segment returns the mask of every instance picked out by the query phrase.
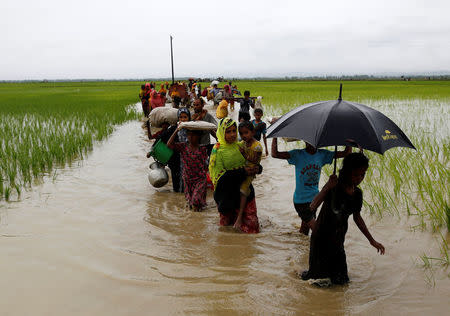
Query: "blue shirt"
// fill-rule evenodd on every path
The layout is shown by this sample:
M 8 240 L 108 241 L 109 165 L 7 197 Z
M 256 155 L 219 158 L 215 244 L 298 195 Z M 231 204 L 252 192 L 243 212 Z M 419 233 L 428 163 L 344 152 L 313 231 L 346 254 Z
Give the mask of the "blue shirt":
M 266 123 L 262 121 L 261 121 L 258 123 L 257 124 L 255 119 L 251 121 L 252 125 L 253 123 L 255 135 L 254 133 L 254 138 L 259 141 L 261 140 L 261 136 L 262 134 L 266 135 Z
M 323 149 L 318 149 L 314 155 L 307 153 L 305 149 L 297 149 L 289 151 L 290 157 L 287 162 L 290 164 L 295 165 L 296 187 L 294 194 L 294 203 L 308 203 L 312 201 L 315 196 L 319 193 L 318 187 L 321 173 L 321 169 L 323 165 L 332 163 L 334 157 L 334 153 L 335 152 Z

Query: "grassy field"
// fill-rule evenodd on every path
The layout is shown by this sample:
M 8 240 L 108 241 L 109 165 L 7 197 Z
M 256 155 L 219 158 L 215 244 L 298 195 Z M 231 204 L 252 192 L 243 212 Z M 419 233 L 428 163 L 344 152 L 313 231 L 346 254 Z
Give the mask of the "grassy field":
M 236 83 L 240 91 L 249 90 L 252 96 L 256 96 L 260 95 L 264 97 L 264 103 L 284 109 L 322 100 L 326 100 L 337 99 L 339 92 L 339 82 L 335 81 L 238 81 Z M 389 99 L 404 100 L 415 99 L 450 100 L 450 81 L 343 81 L 343 98 L 350 101 L 359 102 L 363 100 L 382 100 Z M 220 83 L 220 88 L 225 83 Z
M 138 114 L 127 105 L 137 103 L 139 87 L 143 82 L 72 82 L 68 83 L 0 83 L 0 197 L 10 199 L 12 194 L 19 195 L 23 187 L 30 187 L 34 181 L 49 173 L 56 167 L 61 167 L 75 159 L 80 159 L 92 148 L 93 142 L 105 139 L 113 130 L 115 125 L 137 118 Z M 450 81 L 343 81 L 343 99 L 366 104 L 379 110 L 395 121 L 409 137 L 418 151 L 398 148 L 392 149 L 382 155 L 367 152 L 371 160 L 369 171 L 362 185 L 365 195 L 366 209 L 379 216 L 387 213 L 402 216 L 408 215 L 418 218 L 416 229 L 428 230 L 439 232 L 446 226 L 450 230 L 449 186 L 450 128 L 448 123 L 450 118 Z M 253 96 L 262 95 L 267 115 L 280 115 L 297 106 L 322 100 L 337 99 L 339 90 L 339 82 L 333 81 L 236 81 L 240 91 L 249 90 Z M 448 244 L 442 234 L 442 257 L 436 260 L 449 265 Z M 331 167 L 324 171 L 331 174 Z M 205 87 L 210 83 L 201 83 Z
M 102 140 L 112 132 L 115 125 L 137 117 L 135 111 L 126 106 L 138 101 L 136 87 L 132 84 L 113 84 L 103 83 L 10 83 L 0 84 L 0 196 L 8 200 L 14 195 L 19 196 L 22 189 L 31 186 L 35 180 L 39 180 L 44 174 L 51 173 L 55 167 L 61 167 L 75 159 L 82 159 L 84 154 L 92 148 L 93 142 Z
M 425 254 L 421 256 L 426 266 L 432 261 L 447 266 L 450 262 L 448 241 L 446 236 L 450 230 L 450 193 L 448 189 L 450 180 L 450 98 L 450 82 L 446 81 L 362 81 L 358 82 L 347 81 L 343 83 L 343 99 L 365 104 L 377 109 L 392 119 L 408 136 L 416 147 L 417 151 L 401 148 L 394 148 L 381 155 L 365 151 L 370 159 L 370 166 L 365 179 L 361 186 L 364 192 L 365 207 L 374 215 L 392 214 L 398 216 L 409 216 L 417 218 L 417 225 L 411 228 L 437 232 L 441 247 L 441 258 L 431 258 Z M 339 82 L 303 82 L 237 82 L 238 86 L 241 90 L 250 90 L 253 96 L 260 95 L 264 97 L 263 103 L 266 110 L 266 115 L 281 115 L 298 106 L 308 103 L 324 100 L 337 99 L 339 91 Z M 330 166 L 324 169 L 327 174 L 333 173 Z

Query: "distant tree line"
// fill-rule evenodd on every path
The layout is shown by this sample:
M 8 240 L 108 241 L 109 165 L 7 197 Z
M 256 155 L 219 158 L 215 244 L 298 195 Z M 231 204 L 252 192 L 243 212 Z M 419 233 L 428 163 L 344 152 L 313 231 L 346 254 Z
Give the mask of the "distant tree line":
M 450 74 L 428 75 L 418 74 L 416 75 L 341 75 L 305 76 L 263 77 L 233 77 L 227 78 L 222 76 L 216 77 L 194 78 L 195 81 L 200 82 L 210 82 L 214 80 L 221 82 L 237 81 L 241 80 L 256 81 L 338 81 L 358 81 L 401 80 L 405 81 L 418 80 L 450 80 Z M 138 78 L 129 78 L 125 79 L 60 79 L 50 80 L 46 79 L 40 80 L 0 80 L 0 83 L 15 82 L 21 82 L 25 83 L 40 82 L 44 83 L 53 82 L 98 82 L 149 81 L 171 81 L 171 78 L 150 78 L 146 79 Z M 177 81 L 186 81 L 191 77 L 183 77 L 181 78 L 176 78 Z

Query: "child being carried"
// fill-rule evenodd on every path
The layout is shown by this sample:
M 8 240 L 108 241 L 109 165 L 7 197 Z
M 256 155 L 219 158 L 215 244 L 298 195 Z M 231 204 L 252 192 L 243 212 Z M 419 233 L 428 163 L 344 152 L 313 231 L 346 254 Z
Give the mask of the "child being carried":
M 253 168 L 258 168 L 261 160 L 262 154 L 263 149 L 261 143 L 254 138 L 255 133 L 253 123 L 246 121 L 239 124 L 239 133 L 242 140 L 239 145 L 241 153 L 246 160 L 246 166 Z M 247 176 L 247 177 L 242 183 L 240 187 L 240 191 L 241 195 L 239 213 L 235 222 L 234 227 L 238 229 L 242 223 L 242 216 L 244 209 L 246 205 L 247 199 L 250 193 L 250 186 L 256 175 Z

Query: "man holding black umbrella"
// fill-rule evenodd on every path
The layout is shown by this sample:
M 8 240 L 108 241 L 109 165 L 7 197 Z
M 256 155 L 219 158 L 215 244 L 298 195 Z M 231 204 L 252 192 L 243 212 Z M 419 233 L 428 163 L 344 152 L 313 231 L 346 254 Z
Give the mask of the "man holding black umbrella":
M 315 196 L 319 193 L 318 186 L 322 167 L 326 164 L 331 164 L 334 158 L 343 158 L 352 152 L 352 146 L 346 146 L 345 150 L 336 152 L 323 149 L 317 149 L 308 143 L 306 143 L 306 149 L 296 149 L 289 151 L 282 152 L 278 151 L 277 138 L 273 138 L 271 152 L 273 158 L 284 159 L 288 160 L 289 164 L 295 165 L 296 187 L 293 198 L 294 206 L 298 214 L 302 221 L 300 229 L 300 234 L 309 235 L 309 229 L 313 229 L 315 222 L 316 212 L 310 209 L 310 204 Z

